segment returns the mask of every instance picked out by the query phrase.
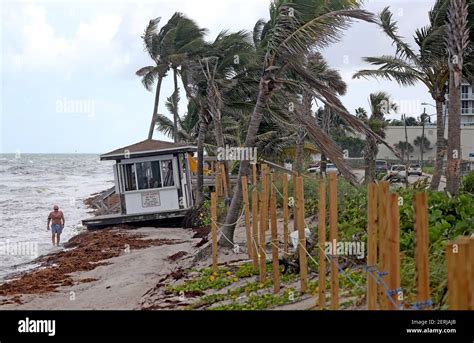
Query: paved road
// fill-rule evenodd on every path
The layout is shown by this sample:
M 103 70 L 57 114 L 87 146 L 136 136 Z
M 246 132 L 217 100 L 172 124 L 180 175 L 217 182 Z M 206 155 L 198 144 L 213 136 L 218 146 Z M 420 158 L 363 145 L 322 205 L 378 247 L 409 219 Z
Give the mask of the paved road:
M 419 180 L 425 178 L 429 178 L 427 179 L 431 180 L 432 175 L 428 174 L 423 174 L 422 176 L 412 175 L 408 177 L 408 180 L 409 184 L 412 184 Z M 362 169 L 354 169 L 353 171 L 356 176 L 358 180 L 362 180 L 364 176 L 364 170 Z M 442 189 L 443 191 L 446 186 L 446 179 L 443 175 L 441 178 L 439 189 L 441 191 Z

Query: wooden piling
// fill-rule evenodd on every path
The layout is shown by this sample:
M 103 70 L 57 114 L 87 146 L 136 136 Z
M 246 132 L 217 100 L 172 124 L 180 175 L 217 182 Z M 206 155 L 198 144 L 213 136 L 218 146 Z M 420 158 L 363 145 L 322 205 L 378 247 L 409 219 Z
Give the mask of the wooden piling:
M 376 310 L 377 306 L 377 286 L 373 269 L 377 263 L 377 214 L 377 183 L 369 183 L 368 188 L 368 232 L 367 263 L 370 270 L 367 274 L 367 298 L 368 310 Z
M 338 238 L 337 219 L 337 176 L 335 172 L 330 172 L 332 173 L 328 173 L 329 183 L 329 216 L 330 234 L 329 236 L 330 242 L 333 248 L 332 250 L 335 250 L 335 246 Z M 331 306 L 332 310 L 337 310 L 339 306 L 339 275 L 338 266 L 337 251 L 332 251 L 331 258 Z
M 216 274 L 218 270 L 218 266 L 217 235 L 217 194 L 218 193 L 215 192 L 211 193 L 211 228 L 212 250 L 212 271 Z
M 474 236 L 471 236 L 469 240 L 469 262 L 468 260 L 469 265 L 468 268 L 470 276 L 469 298 L 470 302 L 470 310 L 474 310 Z
M 301 293 L 306 293 L 308 285 L 307 276 L 307 265 L 306 246 L 304 214 L 304 197 L 303 178 L 299 175 L 296 180 L 296 192 L 297 196 L 296 209 L 297 216 L 296 220 L 298 221 L 297 228 L 298 226 L 298 239 L 299 243 L 298 245 L 300 268 L 300 289 Z
M 392 291 L 391 297 L 393 301 L 388 301 L 388 309 L 393 310 L 397 310 L 401 301 L 403 298 L 403 294 L 400 289 L 400 235 L 399 212 L 399 203 L 398 205 L 399 195 L 395 193 L 396 194 L 389 194 L 389 203 L 388 220 L 389 226 L 388 230 L 387 245 L 388 250 L 387 253 L 388 281 L 387 283 L 390 291 Z
M 276 191 L 274 183 L 273 183 L 275 175 L 273 173 L 270 185 L 271 189 L 270 207 L 271 227 L 272 251 L 272 259 L 273 281 L 273 290 L 275 294 L 279 293 L 280 289 L 280 273 L 279 268 L 278 239 L 277 226 L 276 199 Z
M 288 222 L 288 214 L 289 216 L 288 209 L 288 175 L 285 173 L 282 174 L 283 194 L 283 231 L 284 251 L 285 255 L 288 254 L 289 249 L 288 245 L 289 243 Z
M 416 269 L 417 291 L 417 302 L 422 303 L 426 303 L 430 298 L 429 262 L 428 249 L 429 251 L 428 220 L 428 209 L 427 194 L 423 192 L 424 193 L 415 193 L 414 198 L 415 232 L 415 257 Z M 429 309 L 429 307 L 424 307 L 424 309 Z
M 223 194 L 226 199 L 229 197 L 227 184 L 228 176 L 226 169 L 225 162 L 221 164 L 221 180 L 222 188 L 223 192 L 220 194 Z
M 269 206 L 270 194 L 269 196 L 270 188 L 270 176 L 269 171 L 267 166 L 265 164 L 265 176 L 263 179 L 264 200 L 264 216 L 265 224 L 264 222 L 265 227 L 265 231 L 267 231 L 270 229 L 269 222 Z
M 318 214 L 318 240 L 319 250 L 318 248 L 319 266 L 318 270 L 319 272 L 319 286 L 318 290 L 319 308 L 321 310 L 325 309 L 326 299 L 326 257 L 325 253 L 326 241 L 326 189 L 324 180 L 321 180 L 319 184 L 319 191 Z
M 260 282 L 265 284 L 266 278 L 266 226 L 268 223 L 267 216 L 268 218 L 268 209 L 265 205 L 266 201 L 265 193 L 266 173 L 266 165 L 262 164 L 261 167 L 261 175 L 262 189 L 260 193 L 260 217 L 259 240 L 260 238 L 259 244 L 260 264 L 259 262 L 260 278 Z
M 255 162 L 254 164 L 252 164 L 253 181 L 253 185 L 256 186 L 257 186 L 257 166 Z
M 468 267 L 466 262 L 468 258 L 469 243 L 464 240 L 456 240 L 455 242 L 448 244 L 446 249 L 448 276 L 448 302 L 450 310 L 468 310 L 470 306 L 468 292 L 469 287 L 468 276 Z
M 216 167 L 215 178 L 215 192 L 217 197 L 218 197 L 222 194 L 220 192 L 221 190 L 220 173 L 220 167 L 218 166 Z
M 382 273 L 386 273 L 387 271 L 386 259 L 387 251 L 387 242 L 388 220 L 387 215 L 388 205 L 389 183 L 386 181 L 381 181 L 379 184 L 378 200 L 379 204 L 378 222 L 379 236 L 379 257 L 378 255 L 379 266 L 378 271 Z M 388 300 L 386 295 L 386 291 L 381 282 L 379 285 L 379 301 L 380 309 L 384 310 L 388 309 Z M 381 274 L 380 277 L 386 282 L 387 278 L 386 275 Z
M 259 264 L 258 255 L 259 257 L 258 244 L 259 241 L 258 238 L 258 192 L 255 183 L 252 192 L 252 238 L 253 236 L 252 243 L 252 253 L 253 265 L 255 269 L 259 269 Z
M 296 201 L 297 193 L 296 188 L 297 190 L 297 178 L 299 174 L 293 171 L 292 176 L 292 183 L 293 195 L 294 205 L 292 211 L 293 209 L 293 231 L 298 231 L 298 221 L 296 220 L 297 214 Z
M 244 205 L 245 218 L 246 234 L 247 248 L 249 259 L 252 259 L 252 250 L 253 252 L 252 243 L 251 229 L 250 222 L 250 215 L 249 200 L 248 189 L 247 176 L 243 176 L 241 180 L 242 186 L 243 201 Z

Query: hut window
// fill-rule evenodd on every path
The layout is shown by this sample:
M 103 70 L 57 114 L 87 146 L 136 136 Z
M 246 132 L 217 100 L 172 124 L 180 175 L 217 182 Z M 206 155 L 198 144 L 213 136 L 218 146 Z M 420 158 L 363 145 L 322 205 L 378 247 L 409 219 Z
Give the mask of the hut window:
M 143 190 L 141 189 L 145 189 L 162 188 L 162 179 L 160 173 L 160 166 L 158 161 L 153 161 L 149 162 L 144 162 L 136 163 L 137 169 L 138 189 Z
M 134 164 L 125 164 L 124 167 L 123 172 L 124 170 L 125 191 L 132 191 L 137 190 L 136 183 L 136 175 L 135 177 L 136 172 L 135 171 L 136 169 Z
M 161 162 L 162 170 L 163 182 L 163 186 L 165 187 L 169 187 L 174 186 L 173 166 L 172 161 L 173 160 L 164 160 L 162 161 Z

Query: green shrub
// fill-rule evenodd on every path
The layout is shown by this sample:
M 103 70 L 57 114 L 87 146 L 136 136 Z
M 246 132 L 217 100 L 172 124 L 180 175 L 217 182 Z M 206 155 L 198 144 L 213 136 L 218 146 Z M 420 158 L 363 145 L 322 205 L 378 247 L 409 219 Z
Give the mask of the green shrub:
M 474 194 L 474 171 L 471 171 L 469 174 L 462 179 L 462 187 L 464 191 L 469 193 Z

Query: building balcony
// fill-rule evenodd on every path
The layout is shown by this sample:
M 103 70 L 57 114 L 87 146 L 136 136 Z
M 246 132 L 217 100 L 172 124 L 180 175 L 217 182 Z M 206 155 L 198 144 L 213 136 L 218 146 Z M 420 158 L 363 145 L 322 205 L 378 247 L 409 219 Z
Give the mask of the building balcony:
M 461 115 L 474 115 L 474 108 L 462 108 L 461 111 Z

